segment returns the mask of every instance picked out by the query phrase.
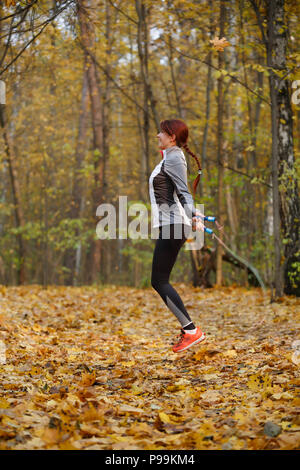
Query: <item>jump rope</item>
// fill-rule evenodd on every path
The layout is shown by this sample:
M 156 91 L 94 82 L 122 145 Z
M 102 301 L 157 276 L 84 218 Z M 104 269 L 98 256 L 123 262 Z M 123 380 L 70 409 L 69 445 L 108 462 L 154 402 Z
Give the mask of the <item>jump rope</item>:
M 199 214 L 195 216 L 197 218 L 197 222 L 193 221 L 192 224 L 192 231 L 194 232 L 198 229 L 212 236 L 212 239 L 216 239 L 223 247 L 229 253 L 241 263 L 245 265 L 253 274 L 256 278 L 259 284 L 262 289 L 264 296 L 266 296 L 266 289 L 265 285 L 260 276 L 256 268 L 247 261 L 238 255 L 233 251 L 217 236 L 213 230 L 209 228 L 204 225 L 204 221 L 210 222 L 214 222 L 218 231 L 222 233 L 227 240 L 228 236 L 224 232 L 223 227 L 217 221 L 215 216 L 204 216 L 203 214 Z M 200 168 L 198 171 L 199 176 L 203 173 Z M 191 240 L 187 240 L 187 242 L 193 242 L 192 238 Z M 160 150 L 162 157 L 163 159 L 163 152 Z

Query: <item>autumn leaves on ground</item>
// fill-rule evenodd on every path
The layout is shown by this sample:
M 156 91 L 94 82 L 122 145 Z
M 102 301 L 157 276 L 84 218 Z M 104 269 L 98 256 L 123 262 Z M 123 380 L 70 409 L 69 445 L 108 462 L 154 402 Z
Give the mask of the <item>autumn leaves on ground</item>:
M 236 287 L 204 290 L 174 283 L 194 321 L 207 333 L 207 341 L 180 354 L 172 353 L 171 345 L 180 331 L 176 320 L 153 289 L 138 289 L 127 287 L 50 287 L 44 290 L 41 286 L 0 287 L 0 340 L 6 347 L 6 361 L 2 350 L 0 369 L 0 449 L 230 449 L 300 449 L 299 395 L 297 391 L 299 372 L 299 319 L 300 301 L 295 297 L 285 297 L 272 304 L 262 296 L 260 289 L 249 289 Z

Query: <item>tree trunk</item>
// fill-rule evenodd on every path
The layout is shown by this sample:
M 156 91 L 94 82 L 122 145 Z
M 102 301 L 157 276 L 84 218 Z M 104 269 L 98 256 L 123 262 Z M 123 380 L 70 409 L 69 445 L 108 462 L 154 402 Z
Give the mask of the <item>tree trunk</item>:
M 223 216 L 223 188 L 224 170 L 223 147 L 223 111 L 224 107 L 223 92 L 223 76 L 221 75 L 218 79 L 218 93 L 217 97 L 218 109 L 218 115 L 217 148 L 218 162 L 218 190 L 217 207 L 218 221 L 222 226 Z M 222 257 L 223 249 L 220 243 L 217 245 L 216 264 L 216 286 L 222 286 Z M 220 16 L 219 20 L 220 30 L 219 36 L 221 39 L 224 35 L 225 16 L 226 10 L 224 0 L 220 0 Z M 224 61 L 223 56 L 224 52 L 220 51 L 218 53 L 218 68 L 222 70 Z M 221 232 L 220 238 L 222 241 L 223 237 Z
M 273 140 L 272 151 L 272 173 L 274 216 L 275 254 L 275 295 L 280 297 L 284 293 L 300 296 L 299 268 L 300 264 L 300 240 L 299 236 L 300 220 L 300 206 L 298 188 L 296 176 L 293 146 L 293 126 L 289 80 L 281 77 L 287 75 L 286 60 L 286 54 L 288 33 L 285 19 L 284 0 L 275 0 L 266 3 L 267 11 L 267 31 L 268 35 L 267 50 L 267 62 L 270 73 L 270 85 L 272 112 L 272 136 Z M 280 233 L 280 226 L 283 231 Z M 282 243 L 284 246 L 282 251 Z
M 203 134 L 202 149 L 202 170 L 206 169 L 207 151 L 207 141 L 209 126 L 210 113 L 211 95 L 211 91 L 213 86 L 212 73 L 212 67 L 208 64 L 207 73 L 206 96 L 205 122 Z M 213 11 L 213 4 L 212 0 L 209 0 L 210 20 L 210 39 L 212 40 L 214 35 L 213 14 L 212 9 Z M 199 190 L 200 196 L 204 195 L 202 178 L 200 178 L 199 185 Z M 210 51 L 208 55 L 207 61 L 210 65 L 212 61 L 212 51 Z
M 95 170 L 95 188 L 93 192 L 93 214 L 95 215 L 98 206 L 103 202 L 104 192 L 104 179 L 105 157 L 103 146 L 103 119 L 102 98 L 96 66 L 95 62 L 88 56 L 88 66 L 87 71 L 89 91 L 91 103 L 91 111 L 93 135 L 94 166 Z M 97 11 L 95 0 L 88 2 L 85 0 L 78 0 L 78 14 L 81 32 L 81 39 L 84 46 L 90 52 L 95 54 L 95 33 L 92 15 L 92 11 Z M 90 281 L 93 282 L 99 277 L 101 262 L 101 248 L 102 240 L 98 239 L 93 241 L 91 276 Z
M 205 246 L 203 246 L 201 250 L 191 250 L 191 253 L 194 259 L 193 267 L 194 273 L 194 277 L 193 284 L 195 287 L 198 286 L 204 288 L 211 288 L 212 284 L 209 278 L 211 271 L 216 271 L 216 252 Z
M 147 7 L 143 0 L 136 0 L 136 10 L 138 17 L 138 22 L 137 41 L 140 64 L 141 77 L 143 86 L 143 123 L 141 127 L 142 135 L 142 147 L 141 164 L 142 184 L 140 187 L 140 197 L 142 200 L 146 200 L 146 196 L 149 192 L 145 189 L 148 187 L 148 180 L 150 176 L 149 153 L 149 129 L 150 125 L 149 108 L 149 102 L 150 96 L 149 92 L 148 57 L 148 31 L 147 16 L 148 12 Z
M 84 57 L 84 65 L 81 98 L 81 104 L 79 116 L 78 134 L 75 155 L 75 165 L 72 192 L 72 197 L 70 209 L 68 216 L 71 219 L 79 219 L 83 216 L 85 196 L 83 193 L 82 181 L 82 177 L 80 174 L 84 160 L 85 153 L 87 145 L 86 142 L 86 132 L 88 124 L 88 107 L 89 99 L 88 90 L 87 59 L 87 55 L 85 52 Z M 82 250 L 80 241 L 76 249 L 71 248 L 66 251 L 65 258 L 65 266 L 69 268 L 70 272 L 66 276 L 66 285 L 77 285 L 80 268 L 81 255 Z M 80 229 L 75 230 L 76 236 L 80 235 Z
M 5 104 L 0 104 L 0 124 L 3 130 L 3 135 L 6 158 L 8 165 L 11 184 L 12 196 L 14 206 L 15 228 L 22 228 L 25 224 L 21 201 L 21 197 L 19 181 L 16 169 L 16 162 L 13 147 L 7 126 Z M 25 283 L 25 264 L 26 248 L 22 233 L 18 233 L 16 236 L 18 249 L 18 264 L 16 269 L 17 273 L 17 284 L 20 285 Z
M 105 77 L 103 100 L 103 151 L 105 156 L 104 165 L 104 185 L 103 202 L 107 202 L 107 194 L 108 190 L 106 174 L 107 174 L 107 162 L 109 161 L 110 153 L 110 148 L 109 144 L 110 138 L 110 116 L 112 88 L 112 83 L 109 77 L 112 75 L 112 67 L 109 60 L 110 54 L 111 54 L 113 38 L 111 26 L 112 26 L 111 9 L 112 8 L 108 0 L 106 0 L 105 5 L 106 26 L 105 28 L 106 50 L 104 68 L 106 72 Z M 107 284 L 111 269 L 112 258 L 111 253 L 113 240 L 105 241 L 102 242 L 102 252 L 101 256 L 103 265 L 106 269 L 102 271 L 103 278 L 103 282 Z M 107 248 L 109 243 L 109 250 Z
M 291 96 L 286 65 L 286 55 L 288 35 L 288 27 L 285 18 L 285 0 L 264 1 L 266 11 L 267 25 L 266 31 L 262 22 L 260 10 L 255 0 L 250 0 L 255 12 L 267 54 L 267 64 L 269 72 L 269 81 L 271 105 L 272 153 L 271 167 L 272 171 L 273 224 L 274 246 L 274 273 L 275 297 L 280 297 L 285 293 L 300 296 L 299 268 L 300 262 L 300 241 L 299 237 L 300 219 L 300 203 L 295 168 L 293 145 L 293 126 L 291 104 Z
M 171 79 L 174 91 L 177 110 L 179 120 L 183 118 L 183 115 L 181 107 L 181 102 L 179 93 L 177 85 L 176 76 L 174 68 L 173 57 L 172 39 L 172 35 L 171 32 L 168 36 L 169 53 L 168 54 L 169 65 L 170 67 Z M 171 25 L 168 26 L 171 28 Z

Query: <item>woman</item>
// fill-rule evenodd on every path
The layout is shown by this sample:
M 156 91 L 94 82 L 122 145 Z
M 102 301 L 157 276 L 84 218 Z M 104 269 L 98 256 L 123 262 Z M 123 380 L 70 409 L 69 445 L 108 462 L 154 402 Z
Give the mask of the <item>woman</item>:
M 196 216 L 201 214 L 195 209 L 192 197 L 187 186 L 187 165 L 181 146 L 196 159 L 199 168 L 198 175 L 194 183 L 194 195 L 200 176 L 201 169 L 199 160 L 187 147 L 188 129 L 185 123 L 180 120 L 165 120 L 160 123 L 161 132 L 157 135 L 158 143 L 163 158 L 153 171 L 149 179 L 149 188 L 153 227 L 159 227 L 159 236 L 156 242 L 152 264 L 152 270 L 151 285 L 159 294 L 169 309 L 174 313 L 181 325 L 181 334 L 178 343 L 173 346 L 173 352 L 179 352 L 205 340 L 205 335 L 200 328 L 194 325 L 179 295 L 169 282 L 170 275 L 180 249 L 184 244 L 191 230 L 192 220 L 196 222 Z

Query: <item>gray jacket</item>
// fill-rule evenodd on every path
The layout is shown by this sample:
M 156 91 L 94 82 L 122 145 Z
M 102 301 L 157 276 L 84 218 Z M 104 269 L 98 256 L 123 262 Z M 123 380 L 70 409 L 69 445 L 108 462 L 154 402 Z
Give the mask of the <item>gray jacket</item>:
M 191 220 L 196 212 L 192 196 L 189 191 L 187 184 L 187 166 L 185 156 L 181 148 L 174 146 L 163 150 L 163 158 L 154 169 L 149 179 L 149 190 L 151 205 L 152 223 L 154 228 L 155 227 L 172 223 L 182 223 L 191 226 Z

